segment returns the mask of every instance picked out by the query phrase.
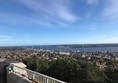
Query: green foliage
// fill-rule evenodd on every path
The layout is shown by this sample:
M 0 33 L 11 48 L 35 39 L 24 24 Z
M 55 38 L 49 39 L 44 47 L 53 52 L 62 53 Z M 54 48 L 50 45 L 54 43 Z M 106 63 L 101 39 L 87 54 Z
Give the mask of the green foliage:
M 59 79 L 63 80 L 67 82 L 74 82 L 74 83 L 78 81 L 79 76 L 79 72 L 78 72 L 80 69 L 80 65 L 76 62 L 78 61 L 71 60 L 67 60 L 69 59 L 65 60 L 67 59 L 61 59 L 54 61 L 50 62 L 51 66 L 50 64 L 50 69 L 48 71 L 48 75 L 53 76 L 51 77 L 55 77 Z
M 108 68 L 107 68 L 105 72 L 109 79 L 109 83 L 118 83 L 118 68 L 114 68 L 116 69 L 110 67 Z
M 46 74 L 46 73 L 49 68 L 49 62 L 46 60 L 36 60 L 36 67 L 35 71 L 40 72 L 44 74 Z
M 35 71 L 36 67 L 36 60 L 34 59 L 26 59 L 28 60 L 23 60 L 23 61 L 27 66 L 27 68 L 32 70 Z
M 118 62 L 116 61 L 110 61 L 112 60 L 105 61 L 108 67 L 105 70 L 101 69 L 98 67 L 90 63 L 91 62 L 77 60 L 73 59 L 60 59 L 54 60 L 48 61 L 50 60 L 34 59 L 26 59 L 28 60 L 23 60 L 23 62 L 27 65 L 27 69 L 28 68 L 35 71 L 48 75 L 53 77 L 67 82 L 68 83 L 118 83 Z

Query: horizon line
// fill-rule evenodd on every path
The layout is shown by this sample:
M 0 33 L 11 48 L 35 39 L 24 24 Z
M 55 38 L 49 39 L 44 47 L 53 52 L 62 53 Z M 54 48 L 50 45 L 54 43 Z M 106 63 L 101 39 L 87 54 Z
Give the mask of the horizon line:
M 105 45 L 110 44 L 118 44 L 118 43 L 90 43 L 78 44 L 74 43 L 76 44 L 43 44 L 31 45 L 9 45 L 5 46 L 4 44 L 4 46 L 0 46 L 1 47 L 16 47 L 29 46 L 50 46 L 53 45 L 51 46 L 56 45 L 98 45 L 107 44 Z

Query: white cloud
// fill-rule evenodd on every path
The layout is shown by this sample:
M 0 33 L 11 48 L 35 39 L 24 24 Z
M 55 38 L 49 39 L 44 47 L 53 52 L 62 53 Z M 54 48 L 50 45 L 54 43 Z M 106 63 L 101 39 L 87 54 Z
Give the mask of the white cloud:
M 102 12 L 101 15 L 106 18 L 113 19 L 118 19 L 118 0 L 106 0 L 105 3 L 105 7 Z
M 28 37 L 32 35 L 31 34 L 24 34 L 24 37 Z
M 0 46 L 9 46 L 13 45 L 13 46 L 17 45 L 15 46 L 20 45 L 27 45 L 27 42 L 29 44 L 33 42 L 29 39 L 25 39 L 27 38 L 24 39 L 24 38 L 19 39 L 21 38 L 17 39 L 11 36 L 4 35 L 0 35 Z M 28 33 L 27 35 L 29 35 Z
M 0 16 L 1 20 L 0 18 L 0 23 L 3 23 L 17 25 L 31 25 L 29 24 L 38 25 L 49 26 L 53 25 L 49 22 L 51 21 L 45 20 L 43 18 L 39 19 L 41 18 L 38 18 L 38 16 L 36 17 L 35 15 L 31 16 L 27 16 L 19 13 L 7 12 L 0 12 Z
M 65 4 L 65 1 L 67 3 L 70 1 L 68 0 L 55 0 L 57 1 L 53 0 L 49 0 L 45 1 L 48 3 L 46 4 L 47 3 L 42 3 L 42 0 L 38 1 L 28 0 L 18 0 L 21 2 L 22 1 L 23 4 L 29 8 L 30 8 L 35 11 L 41 13 L 43 13 L 46 17 L 48 15 L 49 18 L 56 20 L 64 20 L 68 22 L 76 21 L 78 17 L 73 14 L 72 13 L 70 9 L 68 4 Z
M 80 29 L 88 30 L 94 32 L 98 30 L 97 27 L 98 26 L 97 23 L 90 23 L 88 24 L 79 24 Z
M 82 38 L 78 40 L 77 39 L 78 43 L 85 44 L 96 44 L 109 43 L 118 43 L 118 36 L 111 36 L 113 37 L 105 36 L 103 34 L 103 38 L 102 36 L 91 39 L 92 38 L 88 39 L 90 38 L 84 39 L 82 39 Z
M 26 43 L 27 42 L 28 43 L 32 41 L 28 39 L 17 39 L 19 40 L 14 40 L 18 42 L 22 42 Z
M 87 4 L 90 5 L 97 5 L 97 4 L 99 0 L 86 0 Z
M 96 42 L 107 43 L 118 43 L 118 36 L 108 37 L 109 36 L 101 38 Z
M 27 23 L 31 23 L 31 19 L 32 20 L 34 19 L 30 18 L 27 16 L 21 14 L 15 13 L 9 12 L 11 13 L 7 12 L 0 12 L 0 19 L 1 17 L 0 21 L 2 22 L 14 24 L 19 24 L 17 23 L 22 24 L 20 23 L 24 24 Z
M 0 41 L 10 40 L 11 38 L 11 36 L 1 35 L 0 36 Z
M 58 16 L 63 20 L 71 22 L 75 22 L 78 18 L 78 17 L 73 15 L 73 14 L 70 13 L 68 9 L 62 6 L 60 7 L 58 7 L 59 12 L 58 10 Z
M 0 38 L 8 38 L 10 36 L 0 35 Z
M 31 10 L 30 14 L 29 11 L 27 14 L 27 11 L 25 12 L 27 16 L 26 16 L 22 14 L 18 15 L 20 16 L 13 15 L 15 14 L 11 15 L 13 18 L 13 19 L 12 21 L 10 17 L 9 17 L 12 22 L 13 20 L 13 24 L 15 22 L 19 22 L 17 23 L 21 22 L 21 24 L 23 20 L 24 23 L 30 23 L 32 22 L 40 25 L 44 25 L 49 26 L 55 24 L 59 25 L 63 23 L 65 24 L 70 23 L 76 22 L 78 20 L 78 16 L 77 16 L 73 14 L 69 5 L 70 0 L 46 0 L 47 1 L 39 0 L 18 0 L 16 1 L 12 0 L 12 2 L 14 2 L 16 4 L 21 4 L 21 5 L 26 7 L 30 9 Z M 6 16 L 8 16 L 7 14 Z M 5 21 L 7 21 L 6 19 Z M 17 17 L 14 17 L 15 16 Z

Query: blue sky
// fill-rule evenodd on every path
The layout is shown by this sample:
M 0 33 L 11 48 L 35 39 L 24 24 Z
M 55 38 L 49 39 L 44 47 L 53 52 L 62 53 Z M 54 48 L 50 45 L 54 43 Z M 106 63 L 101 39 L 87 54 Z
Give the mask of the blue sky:
M 118 43 L 118 0 L 0 0 L 0 46 L 8 46 L 29 45 L 43 45 L 62 44 L 86 44 L 107 43 Z

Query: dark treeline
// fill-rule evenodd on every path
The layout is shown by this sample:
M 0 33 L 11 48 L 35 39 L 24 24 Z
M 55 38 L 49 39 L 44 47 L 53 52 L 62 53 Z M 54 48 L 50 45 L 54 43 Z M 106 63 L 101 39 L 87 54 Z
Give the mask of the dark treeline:
M 92 64 L 87 61 L 71 59 L 60 59 L 54 60 L 48 61 L 50 60 L 34 59 L 26 59 L 28 60 L 23 60 L 23 62 L 28 66 L 26 67 L 32 70 L 36 71 L 40 73 L 47 74 L 45 75 L 51 76 L 58 79 L 62 80 L 68 83 L 118 83 L 118 61 L 108 60 L 104 60 L 106 63 L 107 67 L 104 69 L 102 69 L 93 64 Z

